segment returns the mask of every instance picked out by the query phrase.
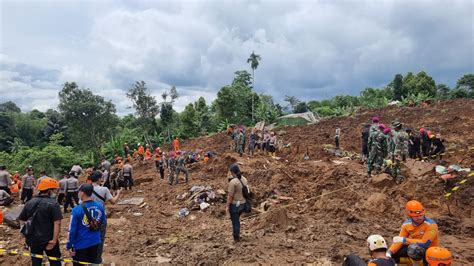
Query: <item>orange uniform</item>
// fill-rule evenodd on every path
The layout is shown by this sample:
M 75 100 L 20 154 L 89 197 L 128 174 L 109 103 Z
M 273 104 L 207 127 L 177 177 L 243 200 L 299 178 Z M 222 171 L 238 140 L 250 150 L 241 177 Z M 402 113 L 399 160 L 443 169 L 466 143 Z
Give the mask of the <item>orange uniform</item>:
M 180 150 L 180 143 L 178 139 L 174 139 L 172 143 L 174 151 L 176 152 L 176 151 Z
M 145 156 L 145 160 L 147 160 L 151 159 L 152 155 L 151 151 L 149 150 L 151 149 L 146 149 Z
M 438 227 L 435 221 L 429 218 L 425 217 L 425 221 L 421 224 L 415 227 L 410 219 L 407 219 L 403 224 L 399 236 L 404 238 L 404 243 L 393 243 L 389 250 L 394 254 L 404 245 L 409 245 L 415 243 L 424 248 L 427 249 L 434 246 L 439 246 L 439 242 Z
M 138 153 L 139 155 L 143 155 L 145 152 L 144 148 L 141 144 L 138 149 Z
M 204 161 L 206 164 L 209 160 L 209 157 L 207 156 L 204 157 Z

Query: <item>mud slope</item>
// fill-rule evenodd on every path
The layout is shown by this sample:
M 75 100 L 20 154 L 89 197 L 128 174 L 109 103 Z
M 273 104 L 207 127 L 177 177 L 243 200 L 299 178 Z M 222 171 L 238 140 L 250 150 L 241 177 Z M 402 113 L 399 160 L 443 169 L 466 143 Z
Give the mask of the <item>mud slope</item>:
M 403 169 L 408 179 L 401 185 L 376 177 L 370 182 L 365 175 L 365 166 L 357 161 L 333 157 L 323 150 L 322 145 L 332 143 L 335 127 L 339 125 L 342 131 L 341 145 L 346 151 L 359 152 L 361 124 L 368 121 L 371 116 L 378 115 L 385 124 L 395 119 L 413 128 L 424 126 L 436 132 L 440 132 L 445 139 L 448 152 L 444 159 L 449 163 L 455 163 L 472 168 L 474 161 L 474 152 L 468 148 L 474 146 L 474 100 L 459 100 L 445 102 L 423 108 L 389 108 L 381 110 L 360 112 L 354 116 L 325 120 L 315 125 L 289 127 L 277 130 L 286 146 L 279 154 L 279 160 L 260 154 L 253 157 L 239 157 L 229 151 L 229 138 L 223 133 L 214 136 L 190 140 L 183 144 L 185 149 L 193 150 L 197 149 L 215 151 L 218 155 L 207 164 L 199 163 L 190 166 L 190 183 L 170 187 L 165 180 L 161 180 L 151 164 L 135 165 L 138 184 L 132 192 L 126 191 L 123 199 L 134 196 L 146 198 L 147 206 L 108 206 L 110 220 L 105 251 L 106 262 L 113 262 L 118 265 L 141 264 L 155 264 L 169 260 L 171 264 L 221 264 L 244 263 L 288 264 L 299 263 L 329 263 L 340 264 L 345 255 L 353 252 L 366 256 L 365 238 L 370 234 L 382 234 L 390 243 L 392 236 L 397 235 L 404 217 L 403 206 L 408 199 L 416 198 L 425 204 L 428 216 L 438 221 L 442 244 L 454 252 L 458 265 L 474 264 L 474 232 L 472 195 L 474 191 L 472 178 L 465 183 L 447 201 L 443 196 L 444 183 L 438 178 L 432 169 L 436 162 L 427 163 L 417 162 L 416 167 Z M 230 221 L 225 212 L 225 204 L 217 200 L 205 211 L 191 210 L 189 217 L 177 218 L 178 209 L 188 206 L 187 201 L 175 199 L 195 185 L 210 186 L 215 189 L 226 189 L 227 166 L 238 161 L 255 194 L 255 205 L 259 210 L 268 209 L 263 213 L 244 217 L 242 227 L 243 241 L 236 244 L 232 242 Z M 8 248 L 21 248 L 22 242 L 18 232 L 3 228 L 1 240 L 6 241 Z M 27 263 L 27 258 L 4 256 L 0 258 L 0 264 Z M 68 219 L 64 219 L 61 240 L 66 240 Z M 301 159 L 307 146 L 312 159 L 306 161 Z

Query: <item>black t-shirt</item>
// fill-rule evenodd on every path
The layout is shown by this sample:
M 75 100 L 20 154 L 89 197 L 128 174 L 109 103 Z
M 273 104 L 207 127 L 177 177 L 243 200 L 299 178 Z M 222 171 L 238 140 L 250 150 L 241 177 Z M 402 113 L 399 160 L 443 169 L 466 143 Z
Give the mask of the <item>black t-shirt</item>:
M 37 196 L 31 200 L 26 203 L 19 216 L 19 220 L 25 221 L 32 216 L 35 210 L 38 210 L 34 221 L 33 222 L 34 226 L 33 232 L 34 232 L 31 238 L 27 239 L 28 243 L 36 245 L 41 245 L 46 243 L 53 239 L 54 221 L 63 219 L 59 203 L 54 199 L 53 199 L 48 196 Z

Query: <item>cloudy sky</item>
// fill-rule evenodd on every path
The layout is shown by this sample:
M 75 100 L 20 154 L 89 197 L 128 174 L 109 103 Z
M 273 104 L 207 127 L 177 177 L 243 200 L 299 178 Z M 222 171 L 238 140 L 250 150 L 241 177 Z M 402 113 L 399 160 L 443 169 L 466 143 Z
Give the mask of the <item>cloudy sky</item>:
M 474 72 L 474 1 L 375 1 L 234 1 L 132 1 L 79 1 L 1 0 L 0 65 L 0 102 L 11 100 L 17 103 L 23 110 L 56 108 L 58 101 L 57 93 L 65 81 L 75 81 L 82 87 L 88 88 L 114 102 L 120 115 L 132 112 L 124 92 L 137 80 L 144 80 L 156 97 L 175 84 L 181 96 L 177 102 L 177 109 L 182 110 L 185 105 L 203 95 L 210 102 L 222 86 L 231 83 L 235 70 L 251 70 L 245 60 L 253 50 L 263 58 L 256 72 L 256 88 L 258 92 L 270 94 L 280 103 L 286 95 L 294 95 L 304 100 L 328 98 L 340 94 L 357 95 L 362 88 L 382 86 L 389 82 L 396 73 L 427 71 L 437 82 L 453 86 L 458 78 L 464 74 Z

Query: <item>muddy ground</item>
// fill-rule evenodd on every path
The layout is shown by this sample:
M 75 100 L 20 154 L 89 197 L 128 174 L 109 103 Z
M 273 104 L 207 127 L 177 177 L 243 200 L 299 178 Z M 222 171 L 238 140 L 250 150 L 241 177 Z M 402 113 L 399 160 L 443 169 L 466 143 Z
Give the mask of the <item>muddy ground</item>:
M 183 144 L 185 150 L 209 150 L 218 154 L 207 164 L 197 163 L 190 166 L 190 182 L 170 187 L 166 180 L 160 179 L 152 164 L 134 165 L 137 184 L 132 191 L 126 191 L 122 198 L 145 197 L 145 207 L 133 206 L 108 205 L 109 223 L 104 257 L 106 264 L 126 265 L 167 263 L 174 264 L 296 264 L 305 263 L 328 264 L 340 264 L 346 254 L 355 253 L 367 258 L 365 240 L 369 234 L 381 234 L 389 241 L 397 234 L 404 219 L 403 208 L 407 200 L 417 199 L 424 203 L 428 217 L 435 219 L 439 224 L 441 244 L 453 251 L 457 265 L 474 265 L 473 181 L 471 177 L 447 200 L 444 195 L 445 184 L 433 170 L 438 161 L 424 162 L 409 161 L 403 169 L 407 180 L 399 186 L 381 174 L 370 180 L 365 176 L 366 168 L 357 160 L 336 157 L 324 151 L 323 145 L 332 143 L 335 128 L 338 124 L 342 130 L 341 145 L 344 150 L 354 153 L 360 152 L 361 141 L 360 137 L 361 125 L 374 115 L 378 115 L 386 125 L 394 118 L 413 128 L 426 127 L 443 136 L 447 150 L 444 160 L 449 164 L 454 163 L 474 169 L 474 150 L 469 150 L 474 144 L 474 100 L 458 100 L 444 102 L 425 107 L 388 108 L 381 110 L 364 110 L 353 116 L 324 120 L 314 125 L 288 127 L 276 130 L 286 147 L 277 154 L 278 160 L 263 154 L 240 157 L 229 150 L 230 139 L 223 133 L 208 137 L 190 140 Z M 233 243 L 230 223 L 223 201 L 217 199 L 205 211 L 191 210 L 187 217 L 180 218 L 176 215 L 180 209 L 189 206 L 188 201 L 175 198 L 196 185 L 210 186 L 215 190 L 226 189 L 229 164 L 238 162 L 255 195 L 254 204 L 256 209 L 250 216 L 242 218 L 242 243 Z M 9 249 L 22 248 L 22 241 L 19 231 L 3 226 L 0 241 Z M 1 265 L 28 264 L 28 258 L 6 255 L 0 257 Z M 68 215 L 65 217 L 61 234 L 63 253 L 67 236 Z M 311 160 L 302 159 L 307 147 Z

